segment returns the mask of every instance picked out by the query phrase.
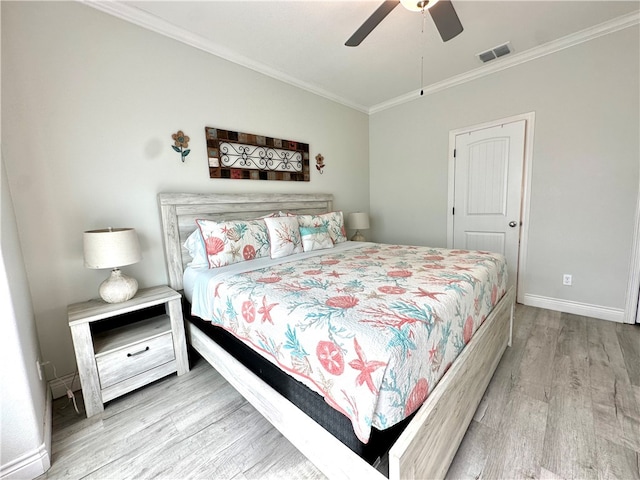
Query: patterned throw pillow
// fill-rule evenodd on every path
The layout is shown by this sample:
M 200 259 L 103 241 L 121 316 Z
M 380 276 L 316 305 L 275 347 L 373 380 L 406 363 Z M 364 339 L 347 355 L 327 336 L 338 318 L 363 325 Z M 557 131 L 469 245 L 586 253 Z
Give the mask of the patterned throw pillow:
M 219 222 L 203 219 L 196 220 L 202 234 L 210 268 L 214 268 L 256 258 L 264 257 L 269 255 L 269 237 L 264 220 L 233 221 Z
M 285 217 L 273 217 L 264 219 L 269 234 L 271 258 L 281 258 L 296 253 L 301 253 L 303 250 L 297 218 L 294 216 L 287 216 Z
M 319 215 L 298 215 L 298 222 L 301 227 L 319 227 L 324 226 L 326 227 L 333 242 L 335 244 L 341 243 L 347 241 L 346 233 L 342 211 L 337 211 Z
M 330 248 L 333 248 L 334 244 L 325 225 L 317 227 L 299 227 L 303 248 L 305 252 Z

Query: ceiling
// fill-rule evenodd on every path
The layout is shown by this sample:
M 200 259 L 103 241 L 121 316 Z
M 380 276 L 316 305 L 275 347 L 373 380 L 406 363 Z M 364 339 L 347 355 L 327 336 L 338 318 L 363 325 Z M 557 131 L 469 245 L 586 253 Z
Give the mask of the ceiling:
M 502 68 L 571 44 L 567 38 L 581 41 L 596 32 L 607 31 L 638 23 L 640 1 L 573 1 L 517 0 L 503 1 L 457 0 L 452 1 L 465 30 L 457 37 L 443 44 L 430 16 L 423 21 L 421 13 L 410 12 L 399 4 L 358 47 L 347 47 L 343 44 L 380 4 L 381 0 L 236 1 L 128 1 L 87 3 L 93 6 L 253 69 L 366 112 L 371 112 L 418 95 L 422 85 L 428 91 L 448 82 Z M 513 53 L 483 65 L 476 54 L 510 41 Z M 425 67 L 421 73 L 421 57 Z

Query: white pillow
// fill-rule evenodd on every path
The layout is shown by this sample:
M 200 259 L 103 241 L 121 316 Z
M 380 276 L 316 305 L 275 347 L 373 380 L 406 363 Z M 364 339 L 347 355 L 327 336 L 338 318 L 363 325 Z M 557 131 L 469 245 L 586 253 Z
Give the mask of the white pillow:
M 299 228 L 302 241 L 303 248 L 305 252 L 330 248 L 333 248 L 334 244 L 326 225 L 322 225 L 317 227 L 306 227 L 302 226 Z
M 271 249 L 271 258 L 281 258 L 296 253 L 301 253 L 303 250 L 297 218 L 294 216 L 289 217 L 272 217 L 264 219 L 268 230 Z
M 194 268 L 209 267 L 208 260 L 204 243 L 200 229 L 195 229 L 189 236 L 183 244 L 192 258 L 193 260 L 187 265 Z

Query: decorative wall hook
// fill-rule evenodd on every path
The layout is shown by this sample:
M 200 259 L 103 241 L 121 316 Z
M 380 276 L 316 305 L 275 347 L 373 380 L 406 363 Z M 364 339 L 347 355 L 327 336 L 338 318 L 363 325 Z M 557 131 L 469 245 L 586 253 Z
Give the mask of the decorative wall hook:
M 191 139 L 187 136 L 181 130 L 176 133 L 172 135 L 174 141 L 174 145 L 171 147 L 178 153 L 180 153 L 182 162 L 184 162 L 186 157 L 190 152 L 190 150 L 188 147 L 188 143 Z
M 325 164 L 324 166 L 324 158 L 321 153 L 317 154 L 315 158 L 316 160 L 316 167 L 317 169 L 322 175 Z

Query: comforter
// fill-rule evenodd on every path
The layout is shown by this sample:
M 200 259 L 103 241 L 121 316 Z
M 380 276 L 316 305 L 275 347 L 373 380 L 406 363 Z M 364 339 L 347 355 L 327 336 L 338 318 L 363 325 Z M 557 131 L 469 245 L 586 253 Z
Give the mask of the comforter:
M 359 439 L 366 444 L 373 426 L 381 430 L 390 427 L 417 410 L 506 291 L 507 282 L 506 263 L 502 255 L 486 252 L 366 243 L 353 245 L 348 248 L 319 251 L 316 256 L 300 258 L 295 255 L 273 265 L 230 275 L 209 276 L 192 306 L 192 313 L 225 329 L 308 387 L 322 395 L 329 404 L 349 418 Z

